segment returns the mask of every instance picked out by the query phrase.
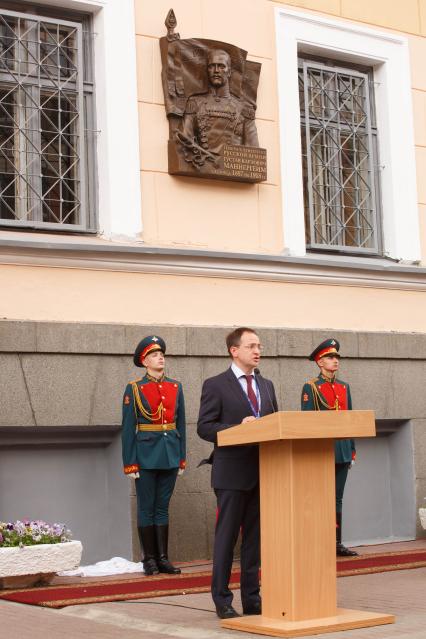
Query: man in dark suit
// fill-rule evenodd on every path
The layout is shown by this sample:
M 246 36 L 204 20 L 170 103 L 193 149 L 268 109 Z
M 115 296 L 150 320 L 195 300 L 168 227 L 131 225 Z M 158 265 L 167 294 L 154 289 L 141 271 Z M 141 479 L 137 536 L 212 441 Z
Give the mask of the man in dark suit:
M 218 512 L 215 534 L 212 583 L 212 595 L 219 618 L 229 618 L 239 616 L 232 605 L 233 595 L 229 588 L 229 582 L 233 559 L 233 553 L 240 529 L 242 534 L 241 555 L 241 597 L 244 614 L 261 614 L 261 601 L 259 591 L 260 542 L 259 462 L 258 445 L 217 447 L 217 433 L 238 424 L 248 422 L 278 410 L 274 388 L 272 382 L 262 377 L 257 369 L 262 349 L 257 333 L 250 328 L 242 327 L 231 332 L 226 339 L 227 348 L 232 361 L 231 367 L 225 372 L 206 380 L 203 385 L 197 431 L 200 437 L 215 444 L 212 465 L 212 484 L 217 498 Z

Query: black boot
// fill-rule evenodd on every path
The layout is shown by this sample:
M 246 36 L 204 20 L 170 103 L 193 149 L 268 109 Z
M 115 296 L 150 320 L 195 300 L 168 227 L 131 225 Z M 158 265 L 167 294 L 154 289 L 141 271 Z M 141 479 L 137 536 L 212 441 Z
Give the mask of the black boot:
M 159 574 L 159 569 L 156 560 L 156 543 L 154 525 L 149 526 L 138 527 L 138 531 L 142 554 L 142 560 L 145 574 L 149 576 Z
M 168 559 L 168 524 L 164 525 L 155 525 L 157 544 L 157 548 L 158 552 L 157 557 L 157 562 L 158 568 L 161 573 L 176 574 L 180 574 L 181 572 L 180 568 L 174 567 Z
M 358 556 L 358 553 L 349 549 L 343 545 L 342 540 L 342 513 L 336 513 L 336 556 Z

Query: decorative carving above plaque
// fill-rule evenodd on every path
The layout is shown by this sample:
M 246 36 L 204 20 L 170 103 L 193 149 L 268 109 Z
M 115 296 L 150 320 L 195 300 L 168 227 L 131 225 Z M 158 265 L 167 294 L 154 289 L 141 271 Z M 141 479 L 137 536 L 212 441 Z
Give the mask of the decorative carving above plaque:
M 162 66 L 162 78 L 166 112 L 169 122 L 169 139 L 168 146 L 169 174 L 250 182 L 265 181 L 267 177 L 266 158 L 266 149 L 259 148 L 255 117 L 257 93 L 261 64 L 246 60 L 247 52 L 231 44 L 210 40 L 193 38 L 182 40 L 174 30 L 178 24 L 172 8 L 166 18 L 167 36 L 160 39 Z

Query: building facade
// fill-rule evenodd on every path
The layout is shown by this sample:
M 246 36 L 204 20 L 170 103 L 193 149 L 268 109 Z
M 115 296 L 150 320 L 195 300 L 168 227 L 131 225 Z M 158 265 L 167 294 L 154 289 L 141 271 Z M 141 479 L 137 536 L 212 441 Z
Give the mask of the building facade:
M 210 448 L 195 435 L 202 380 L 228 366 L 224 338 L 231 326 L 256 326 L 265 347 L 261 371 L 275 382 L 281 410 L 298 410 L 302 382 L 315 373 L 306 357 L 317 343 L 330 335 L 341 341 L 342 377 L 350 381 L 355 408 L 376 410 L 378 438 L 358 443 L 359 455 L 347 488 L 344 536 L 352 543 L 411 538 L 422 535 L 415 512 L 426 496 L 426 321 L 426 7 L 421 0 L 387 3 L 381 0 L 228 1 L 176 0 L 173 5 L 181 38 L 199 37 L 232 43 L 248 51 L 248 59 L 262 63 L 256 117 L 260 145 L 268 152 L 268 181 L 249 184 L 168 175 L 167 159 L 168 124 L 164 108 L 159 41 L 170 4 L 143 0 L 48 0 L 41 2 L 3 2 L 0 11 L 0 407 L 0 520 L 23 517 L 63 519 L 86 546 L 86 562 L 119 554 L 130 557 L 134 540 L 134 490 L 121 473 L 119 434 L 122 392 L 127 381 L 138 373 L 130 359 L 135 345 L 146 333 L 159 332 L 167 342 L 169 373 L 183 381 L 188 407 L 188 469 L 179 480 L 172 502 L 172 550 L 174 559 L 206 558 L 211 552 L 215 505 L 206 468 L 195 468 Z

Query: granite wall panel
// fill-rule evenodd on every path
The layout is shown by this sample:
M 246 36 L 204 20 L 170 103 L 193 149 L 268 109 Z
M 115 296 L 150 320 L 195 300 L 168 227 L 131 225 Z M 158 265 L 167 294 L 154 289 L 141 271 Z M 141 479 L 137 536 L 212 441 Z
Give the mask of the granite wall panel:
M 184 383 L 187 416 L 188 468 L 178 480 L 171 506 L 171 555 L 174 559 L 187 560 L 211 556 L 214 530 L 215 500 L 210 485 L 210 466 L 197 467 L 199 461 L 209 455 L 212 446 L 198 438 L 196 428 L 201 390 L 203 380 L 226 369 L 229 363 L 224 340 L 229 328 L 214 328 L 130 325 L 84 324 L 0 321 L 0 426 L 80 425 L 84 427 L 120 424 L 122 393 L 127 382 L 142 375 L 144 370 L 134 367 L 131 355 L 136 344 L 145 334 L 158 333 L 167 341 L 168 373 Z M 277 328 L 258 331 L 265 350 L 259 367 L 264 376 L 274 380 L 280 410 L 299 410 L 300 393 L 303 382 L 316 375 L 316 366 L 306 358 L 315 345 L 328 336 L 336 337 L 342 345 L 341 378 L 351 383 L 354 408 L 375 410 L 378 418 L 413 421 L 417 504 L 421 505 L 426 494 L 426 395 L 423 388 L 426 375 L 426 334 L 362 333 Z M 134 556 L 139 554 L 135 524 L 135 506 L 134 485 L 131 481 L 129 493 Z

